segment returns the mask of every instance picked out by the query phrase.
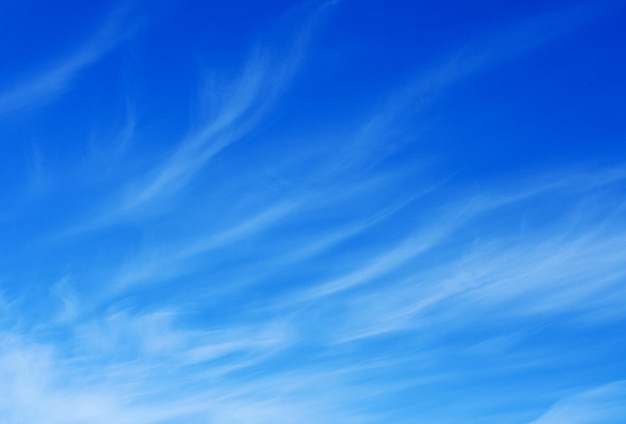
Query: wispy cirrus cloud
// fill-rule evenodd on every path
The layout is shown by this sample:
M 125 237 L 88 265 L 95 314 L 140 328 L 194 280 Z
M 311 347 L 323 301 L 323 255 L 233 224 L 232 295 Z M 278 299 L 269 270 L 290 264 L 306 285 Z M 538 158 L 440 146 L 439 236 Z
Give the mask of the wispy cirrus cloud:
M 312 17 L 281 56 L 261 42 L 240 71 L 213 84 L 214 92 L 203 93 L 214 108 L 183 136 L 166 142 L 168 154 L 107 184 L 103 174 L 86 205 L 70 197 L 69 207 L 49 214 L 80 216 L 83 222 L 49 242 L 15 254 L 16 261 L 34 263 L 33 269 L 1 280 L 0 324 L 0 417 L 10 422 L 93 423 L 394 422 L 505 422 L 587 422 L 625 413 L 615 405 L 621 400 L 622 383 L 589 385 L 589 379 L 555 371 L 562 357 L 546 353 L 548 342 L 536 337 L 554 321 L 578 331 L 585 326 L 620 323 L 624 318 L 626 245 L 625 168 L 590 165 L 576 168 L 553 166 L 553 171 L 522 177 L 500 176 L 476 186 L 449 168 L 443 178 L 431 169 L 436 160 L 424 159 L 411 122 L 435 98 L 457 82 L 532 51 L 591 20 L 581 8 L 544 16 L 451 51 L 439 64 L 418 73 L 398 95 L 356 124 L 345 140 L 335 134 L 311 138 L 320 143 L 297 158 L 283 153 L 281 143 L 241 162 L 232 148 L 245 147 L 274 115 L 304 62 L 306 46 L 317 17 Z M 89 176 L 92 163 L 105 164 L 134 153 L 130 141 L 143 136 L 139 113 L 112 137 L 117 150 L 80 168 Z M 99 56 L 84 53 L 43 78 L 60 89 Z M 566 355 L 570 371 L 585 363 L 584 355 Z M 546 412 L 544 407 L 564 392 L 566 397 Z M 105 54 L 110 44 L 97 42 L 95 52 Z M 551 386 L 537 392 L 535 381 Z M 41 92 L 53 99 L 56 90 Z
M 120 7 L 111 14 L 81 47 L 66 56 L 48 64 L 39 64 L 40 70 L 33 72 L 27 77 L 11 86 L 0 91 L 0 116 L 43 106 L 65 92 L 76 77 L 83 71 L 98 61 L 115 48 L 128 37 L 132 29 L 126 22 L 127 12 L 124 7 Z
M 174 146 L 171 152 L 159 161 L 154 163 L 143 173 L 134 175 L 117 191 L 104 200 L 101 206 L 83 222 L 63 232 L 64 235 L 80 235 L 140 216 L 147 210 L 151 212 L 169 210 L 173 199 L 195 181 L 214 157 L 229 147 L 246 140 L 268 119 L 277 103 L 288 90 L 306 55 L 307 46 L 323 14 L 337 2 L 321 2 L 298 28 L 297 33 L 291 37 L 286 48 L 276 49 L 268 42 L 260 42 L 252 48 L 247 60 L 241 69 L 230 72 L 222 79 L 207 71 L 204 79 L 212 81 L 201 93 L 200 103 L 209 103 L 211 112 L 197 118 L 198 124 L 189 129 L 186 135 L 170 143 Z M 140 137 L 133 119 L 133 137 Z
M 144 314 L 132 314 L 124 312 L 109 314 L 106 320 L 83 324 L 79 327 L 74 352 L 57 350 L 54 346 L 3 331 L 0 353 L 0 375 L 3 379 L 3 390 L 8 394 L 0 402 L 0 413 L 7 419 L 17 421 L 67 423 L 90 421 L 98 423 L 111 422 L 158 423 L 184 420 L 188 422 L 244 422 L 253 418 L 261 422 L 282 422 L 296 419 L 300 422 L 314 422 L 319 419 L 344 416 L 348 422 L 363 420 L 338 405 L 330 394 L 314 393 L 311 387 L 324 387 L 328 385 L 319 375 L 289 374 L 253 375 L 243 381 L 235 373 L 272 358 L 267 352 L 285 350 L 284 325 L 197 332 L 174 328 L 175 315 L 169 310 Z M 214 363 L 213 367 L 199 371 L 198 364 Z M 210 387 L 205 384 L 208 378 L 213 382 Z
M 471 315 L 476 311 L 489 311 L 500 319 L 507 317 L 514 320 L 525 315 L 572 313 L 593 309 L 596 317 L 603 308 L 613 317 L 623 297 L 615 297 L 626 275 L 622 268 L 626 235 L 622 230 L 626 208 L 618 199 L 624 185 L 624 174 L 613 170 L 599 173 L 580 173 L 575 177 L 559 179 L 547 178 L 546 183 L 532 188 L 522 184 L 515 193 L 480 195 L 468 202 L 470 214 L 454 228 L 447 228 L 455 244 L 464 247 L 453 257 L 419 265 L 417 269 L 411 268 L 400 277 L 393 277 L 380 293 L 375 287 L 369 292 L 346 300 L 351 306 L 352 316 L 342 330 L 343 338 L 351 339 L 375 336 L 417 328 L 432 322 L 452 320 L 451 311 L 460 316 Z M 495 217 L 504 218 L 512 210 L 527 210 L 510 224 L 502 224 L 489 228 L 493 235 L 487 236 L 485 222 Z M 550 211 L 556 215 L 548 218 L 542 202 L 560 202 L 558 207 Z M 473 226 L 481 229 L 479 238 L 472 238 Z M 462 241 L 456 233 L 467 233 L 470 238 Z M 544 227 L 549 219 L 553 225 Z
M 288 88 L 305 55 L 307 44 L 320 14 L 327 8 L 332 6 L 335 2 L 326 2 L 321 4 L 313 15 L 302 26 L 299 33 L 295 36 L 285 55 L 278 61 L 269 48 L 259 46 L 254 50 L 236 83 L 225 95 L 208 94 L 209 99 L 213 100 L 216 112 L 182 141 L 178 143 L 179 147 L 168 160 L 154 171 L 147 179 L 129 193 L 124 208 L 132 209 L 161 196 L 166 196 L 179 190 L 187 184 L 211 158 L 233 144 L 241 141 L 260 125 L 270 112 L 272 108 Z
M 338 156 L 333 163 L 337 168 L 349 166 L 357 166 L 378 161 L 405 145 L 419 140 L 420 136 L 413 131 L 402 131 L 398 128 L 409 128 L 418 116 L 455 85 L 509 62 L 517 60 L 549 46 L 566 36 L 591 24 L 604 14 L 609 13 L 612 9 L 610 3 L 594 4 L 581 4 L 547 12 L 489 32 L 485 35 L 451 49 L 443 56 L 424 66 L 395 91 L 377 113 L 367 118 L 345 146 L 344 154 Z
M 626 412 L 625 402 L 626 398 L 626 385 L 624 381 L 617 381 L 612 383 L 608 384 L 566 397 L 555 404 L 539 418 L 531 422 L 531 424 L 554 424 L 566 422 L 574 424 L 609 423 L 619 423 Z

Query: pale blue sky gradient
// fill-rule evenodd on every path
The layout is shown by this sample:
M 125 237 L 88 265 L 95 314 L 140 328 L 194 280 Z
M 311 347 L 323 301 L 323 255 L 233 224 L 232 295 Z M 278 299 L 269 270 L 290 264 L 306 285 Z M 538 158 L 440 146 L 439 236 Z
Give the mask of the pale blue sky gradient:
M 6 1 L 0 5 L 0 203 L 0 421 L 4 423 L 425 423 L 615 424 L 626 422 L 626 84 L 626 8 L 618 1 L 439 2 L 381 1 L 168 1 L 64 2 Z

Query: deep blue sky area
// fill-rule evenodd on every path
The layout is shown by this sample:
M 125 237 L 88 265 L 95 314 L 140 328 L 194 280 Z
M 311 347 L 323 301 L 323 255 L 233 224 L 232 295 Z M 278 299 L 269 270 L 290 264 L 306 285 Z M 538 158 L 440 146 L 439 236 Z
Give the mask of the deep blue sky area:
M 626 422 L 626 123 L 626 7 L 619 1 L 298 1 L 4 1 L 0 8 L 0 423 L 81 423 L 421 423 L 616 424 Z

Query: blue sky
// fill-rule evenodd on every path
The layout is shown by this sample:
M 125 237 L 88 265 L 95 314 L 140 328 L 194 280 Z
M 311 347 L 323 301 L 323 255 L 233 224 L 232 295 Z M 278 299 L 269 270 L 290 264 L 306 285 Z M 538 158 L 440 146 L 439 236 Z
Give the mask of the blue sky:
M 620 1 L 380 1 L 201 1 L 53 2 L 4 0 L 0 5 L 0 202 L 0 421 L 8 423 L 507 423 L 553 424 L 622 423 L 626 421 L 626 102 L 625 7 Z

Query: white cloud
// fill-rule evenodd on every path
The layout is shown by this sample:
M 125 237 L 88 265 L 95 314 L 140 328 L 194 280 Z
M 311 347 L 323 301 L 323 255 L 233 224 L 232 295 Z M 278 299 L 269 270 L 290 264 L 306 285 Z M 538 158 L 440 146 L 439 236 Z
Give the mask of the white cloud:
M 617 381 L 576 394 L 564 398 L 556 403 L 540 417 L 530 424 L 560 424 L 564 423 L 573 424 L 617 424 L 623 422 L 623 418 L 626 414 L 626 382 L 622 381 Z

